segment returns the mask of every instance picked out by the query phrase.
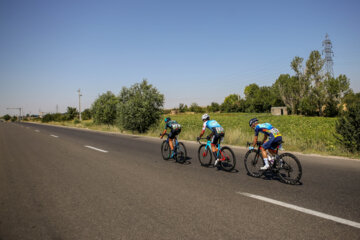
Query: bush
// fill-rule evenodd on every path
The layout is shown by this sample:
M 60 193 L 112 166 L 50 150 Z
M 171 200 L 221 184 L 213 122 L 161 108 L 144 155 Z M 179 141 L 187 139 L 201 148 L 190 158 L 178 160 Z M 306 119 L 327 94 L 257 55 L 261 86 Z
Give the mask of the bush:
M 88 120 L 92 118 L 92 117 L 90 109 L 85 109 L 82 113 L 82 120 Z
M 161 95 L 156 88 L 146 82 L 148 81 L 144 79 L 142 83 L 138 83 L 129 88 L 123 87 L 123 88 L 119 96 L 119 101 L 117 109 L 117 114 L 118 124 L 122 127 L 128 130 L 135 130 L 141 133 L 146 131 L 160 119 L 162 113 L 162 109 L 164 101 L 164 97 L 162 93 Z
M 3 118 L 5 121 L 9 121 L 11 118 L 11 116 L 7 114 L 3 116 Z
M 45 123 L 49 122 L 54 121 L 54 117 L 53 114 L 46 114 L 46 116 L 45 114 L 41 120 L 41 122 Z
M 99 96 L 92 105 L 91 110 L 92 115 L 95 123 L 98 124 L 105 124 L 112 125 L 115 123 L 116 119 L 117 107 L 118 99 L 111 91 L 107 91 L 107 92 Z
M 343 111 L 343 116 L 339 119 L 336 125 L 336 132 L 338 135 L 336 137 L 341 144 L 352 153 L 356 152 L 360 152 L 360 100 L 347 106 L 347 111 Z

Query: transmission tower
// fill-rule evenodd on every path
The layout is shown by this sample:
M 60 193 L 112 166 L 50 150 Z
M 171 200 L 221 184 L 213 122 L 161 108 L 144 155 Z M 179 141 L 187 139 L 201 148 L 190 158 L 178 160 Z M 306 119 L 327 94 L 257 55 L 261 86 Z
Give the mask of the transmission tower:
M 328 34 L 326 34 L 325 39 L 322 43 L 322 45 L 324 48 L 322 52 L 323 56 L 325 53 L 325 62 L 326 72 L 332 76 L 332 77 L 334 76 L 333 67 L 333 61 L 332 56 L 333 58 L 334 54 L 332 50 L 332 43 L 330 39 L 329 38 Z

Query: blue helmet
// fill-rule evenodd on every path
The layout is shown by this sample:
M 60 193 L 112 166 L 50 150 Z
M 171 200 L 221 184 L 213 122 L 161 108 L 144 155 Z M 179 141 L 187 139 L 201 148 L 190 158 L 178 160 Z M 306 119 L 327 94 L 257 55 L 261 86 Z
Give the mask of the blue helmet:
M 164 120 L 166 123 L 170 121 L 172 119 L 170 117 L 166 117 Z
M 249 122 L 249 126 L 251 127 L 254 123 L 258 122 L 258 119 L 256 118 L 252 118 Z

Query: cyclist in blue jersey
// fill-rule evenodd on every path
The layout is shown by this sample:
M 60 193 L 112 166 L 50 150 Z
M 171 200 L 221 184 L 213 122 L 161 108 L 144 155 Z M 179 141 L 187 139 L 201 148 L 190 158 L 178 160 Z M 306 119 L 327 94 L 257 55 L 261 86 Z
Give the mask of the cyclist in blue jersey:
M 266 150 L 268 150 L 271 154 L 275 155 L 276 153 L 276 148 L 281 144 L 282 140 L 282 136 L 279 131 L 279 130 L 275 128 L 269 123 L 258 124 L 258 118 L 254 118 L 249 121 L 249 126 L 255 130 L 255 134 L 254 138 L 253 145 L 249 147 L 249 149 L 253 149 L 256 145 L 258 138 L 259 131 L 260 132 L 264 134 L 263 145 L 260 147 L 265 165 L 259 169 L 264 170 L 265 170 L 269 168 L 268 156 Z
M 198 142 L 203 135 L 204 135 L 206 128 L 207 128 L 211 130 L 211 134 L 206 138 L 211 139 L 211 143 L 212 151 L 214 155 L 216 160 L 213 166 L 217 166 L 220 162 L 220 160 L 221 159 L 217 158 L 217 152 L 218 150 L 216 146 L 220 140 L 221 141 L 222 141 L 225 135 L 224 129 L 221 126 L 218 122 L 214 120 L 210 120 L 210 116 L 208 114 L 204 114 L 202 117 L 203 123 L 203 127 L 200 136 L 197 138 Z
M 169 117 L 168 117 L 164 119 L 165 123 L 165 128 L 163 132 L 160 137 L 161 140 L 167 131 L 167 128 L 170 128 L 171 132 L 170 130 L 169 136 L 168 134 L 170 140 L 169 143 L 171 150 L 171 158 L 175 157 L 174 156 L 174 140 L 177 135 L 180 134 L 181 130 L 181 125 L 174 120 L 170 120 L 172 119 Z

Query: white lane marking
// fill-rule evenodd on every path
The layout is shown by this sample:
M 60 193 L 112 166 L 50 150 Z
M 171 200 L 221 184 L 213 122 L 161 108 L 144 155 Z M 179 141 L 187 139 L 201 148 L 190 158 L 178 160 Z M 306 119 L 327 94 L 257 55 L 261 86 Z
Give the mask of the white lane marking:
M 51 134 L 50 136 L 57 138 L 58 138 L 58 136 L 54 135 Z
M 91 146 L 85 145 L 85 147 L 98 151 L 102 152 L 107 153 L 108 151 L 97 148 Z
M 35 130 L 35 132 L 41 132 L 39 130 Z
M 265 197 L 248 193 L 242 192 L 236 192 L 241 195 L 253 198 L 270 203 L 302 212 L 308 214 L 330 220 L 353 227 L 360 228 L 360 223 L 348 220 L 330 215 L 316 211 L 304 208 L 294 205 L 279 201 Z

